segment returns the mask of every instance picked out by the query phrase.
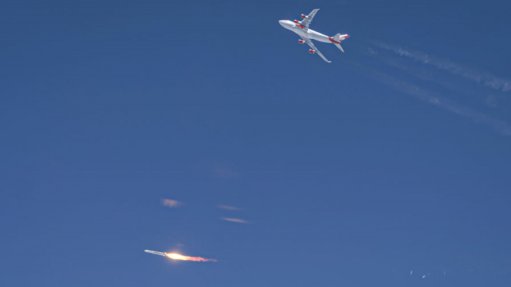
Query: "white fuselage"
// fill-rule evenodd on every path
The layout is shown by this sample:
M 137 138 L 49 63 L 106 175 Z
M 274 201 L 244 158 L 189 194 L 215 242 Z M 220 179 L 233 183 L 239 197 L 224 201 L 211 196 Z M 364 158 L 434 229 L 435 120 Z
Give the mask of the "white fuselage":
M 328 36 L 318 32 L 311 29 L 305 29 L 298 24 L 293 22 L 294 21 L 286 20 L 280 20 L 279 23 L 281 26 L 295 33 L 301 37 L 305 39 L 309 39 L 314 40 L 321 42 L 328 43 L 332 43 L 331 37 Z

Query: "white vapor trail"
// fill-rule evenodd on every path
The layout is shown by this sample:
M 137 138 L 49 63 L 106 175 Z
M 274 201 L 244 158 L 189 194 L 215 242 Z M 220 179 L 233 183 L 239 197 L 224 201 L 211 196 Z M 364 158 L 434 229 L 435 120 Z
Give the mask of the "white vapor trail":
M 248 224 L 249 222 L 243 219 L 239 218 L 228 217 L 224 217 L 221 219 L 227 222 L 242 224 Z
M 423 52 L 408 50 L 389 44 L 372 42 L 368 48 L 368 54 L 385 66 L 400 70 L 406 77 L 391 76 L 387 71 L 381 69 L 381 65 L 372 60 L 368 65 L 354 64 L 376 80 L 402 93 L 431 104 L 456 115 L 470 119 L 475 122 L 486 125 L 501 134 L 507 136 L 511 136 L 511 124 L 505 120 L 498 119 L 488 112 L 484 112 L 483 107 L 473 99 L 469 99 L 465 96 L 470 94 L 484 96 L 486 106 L 492 107 L 492 112 L 495 113 L 496 104 L 490 105 L 489 100 L 498 96 L 494 93 L 511 91 L 511 81 L 499 78 L 487 73 L 467 68 L 447 60 L 443 60 L 434 56 L 429 55 Z M 459 78 L 466 79 L 491 89 L 495 92 L 488 95 L 488 92 L 481 94 L 463 85 L 432 73 L 425 67 L 431 67 L 440 71 L 445 71 Z M 412 64 L 413 62 L 424 65 L 422 68 Z M 438 90 L 438 86 L 447 91 L 443 92 Z M 392 54 L 380 53 L 386 51 Z
M 507 122 L 496 119 L 488 115 L 475 110 L 452 101 L 446 98 L 432 92 L 424 89 L 419 86 L 406 81 L 400 80 L 385 73 L 379 72 L 371 69 L 367 71 L 372 74 L 375 79 L 392 88 L 398 91 L 412 96 L 418 99 L 431 104 L 460 116 L 469 118 L 477 123 L 485 124 L 489 126 L 499 133 L 507 136 L 511 135 L 511 125 Z
M 507 92 L 511 91 L 511 80 L 509 80 L 497 77 L 489 73 L 480 71 L 466 67 L 444 59 L 441 59 L 420 51 L 416 51 L 396 46 L 383 43 L 374 43 L 378 47 L 390 51 L 397 55 L 408 58 L 426 65 L 430 65 L 438 69 L 446 71 L 454 75 L 460 76 L 467 79 L 495 90 L 503 92 Z

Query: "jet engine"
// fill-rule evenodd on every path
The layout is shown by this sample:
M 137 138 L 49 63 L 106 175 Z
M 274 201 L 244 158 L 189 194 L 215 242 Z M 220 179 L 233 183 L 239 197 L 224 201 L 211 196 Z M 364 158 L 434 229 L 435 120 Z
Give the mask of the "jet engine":
M 308 50 L 309 54 L 315 54 L 316 52 L 316 50 L 315 50 L 311 48 L 311 49 Z
M 305 44 L 305 40 L 301 39 L 299 39 L 298 42 L 300 44 Z
M 300 16 L 303 20 L 304 19 L 307 17 L 305 14 L 301 14 Z

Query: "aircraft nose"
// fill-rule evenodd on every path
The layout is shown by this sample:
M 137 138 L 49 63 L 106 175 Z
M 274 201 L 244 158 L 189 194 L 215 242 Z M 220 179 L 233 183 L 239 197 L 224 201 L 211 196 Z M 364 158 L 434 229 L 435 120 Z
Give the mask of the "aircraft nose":
M 284 28 L 286 29 L 290 29 L 292 25 L 291 25 L 289 20 L 279 20 L 279 24 Z

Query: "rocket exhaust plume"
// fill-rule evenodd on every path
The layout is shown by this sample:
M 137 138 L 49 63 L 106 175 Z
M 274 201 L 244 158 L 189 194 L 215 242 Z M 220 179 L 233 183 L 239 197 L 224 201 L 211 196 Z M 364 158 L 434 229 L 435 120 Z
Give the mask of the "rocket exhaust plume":
M 217 260 L 213 259 L 206 258 L 195 256 L 188 256 L 173 252 L 171 253 L 165 253 L 166 257 L 167 257 L 173 260 L 185 261 L 200 262 L 214 262 Z
M 162 256 L 172 260 L 179 261 L 201 262 L 215 262 L 218 260 L 214 259 L 206 258 L 195 256 L 189 256 L 174 252 L 164 252 L 149 250 L 144 250 L 144 252 L 151 254 Z

